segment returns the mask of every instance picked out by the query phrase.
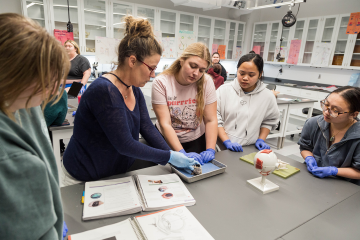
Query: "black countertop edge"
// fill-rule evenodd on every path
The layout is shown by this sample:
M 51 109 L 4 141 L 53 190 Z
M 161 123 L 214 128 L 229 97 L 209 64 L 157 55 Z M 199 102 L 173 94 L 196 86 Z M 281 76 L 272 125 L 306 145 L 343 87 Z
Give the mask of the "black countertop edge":
M 303 89 L 313 91 L 317 91 L 329 93 L 331 92 L 327 91 L 318 89 L 306 88 L 304 87 L 307 86 L 315 86 L 315 85 L 319 87 L 327 87 L 332 86 L 332 85 L 317 83 L 300 81 L 285 79 L 283 79 L 277 78 L 281 80 L 281 82 L 277 82 L 276 83 L 275 78 L 269 77 L 264 77 L 264 83 L 273 84 L 281 86 L 288 87 Z M 286 83 L 296 84 L 296 86 L 288 86 L 283 84 Z M 336 86 L 338 88 L 343 86 L 335 85 L 333 86 Z

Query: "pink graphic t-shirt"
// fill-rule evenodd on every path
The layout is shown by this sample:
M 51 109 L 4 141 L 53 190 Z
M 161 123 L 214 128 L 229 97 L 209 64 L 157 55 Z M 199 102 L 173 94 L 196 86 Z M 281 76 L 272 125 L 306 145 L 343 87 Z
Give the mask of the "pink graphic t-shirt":
M 195 83 L 185 86 L 179 84 L 173 75 L 161 75 L 156 77 L 152 86 L 152 104 L 167 105 L 169 108 L 172 126 L 177 134 L 178 138 L 181 143 L 193 141 L 201 136 L 205 133 L 205 126 L 203 120 L 200 125 L 198 118 L 196 116 L 196 108 L 197 104 L 196 101 L 197 87 Z M 214 84 L 211 76 L 205 74 L 204 89 L 204 104 L 207 105 L 216 102 L 217 98 Z M 156 123 L 157 128 L 161 131 L 158 120 Z

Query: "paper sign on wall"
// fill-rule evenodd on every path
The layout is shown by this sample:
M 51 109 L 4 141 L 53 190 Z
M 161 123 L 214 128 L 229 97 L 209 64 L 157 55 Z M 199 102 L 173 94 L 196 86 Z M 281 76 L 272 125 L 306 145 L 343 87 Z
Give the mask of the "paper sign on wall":
M 119 45 L 121 39 L 117 39 L 104 37 L 95 36 L 95 55 L 96 61 L 100 64 L 109 64 L 116 63 L 117 61 L 117 49 Z
M 159 42 L 160 45 L 162 45 L 162 31 L 158 30 L 154 30 L 155 39 Z
M 291 43 L 288 57 L 287 62 L 287 63 L 292 64 L 297 64 L 298 62 L 299 54 L 301 46 L 301 40 L 292 40 Z
M 287 47 L 275 47 L 274 61 L 276 61 L 277 56 L 279 53 L 280 51 L 280 56 L 281 60 L 280 58 L 279 62 L 284 62 L 287 55 Z
M 218 52 L 220 56 L 220 59 L 225 59 L 226 58 L 225 53 L 226 49 L 226 45 L 219 45 L 218 48 Z
M 162 39 L 162 44 L 163 50 L 162 57 L 165 58 L 176 58 L 176 52 L 175 37 L 165 37 L 163 38 Z
M 360 12 L 355 12 L 357 13 L 351 13 L 347 27 L 346 34 L 358 34 L 360 31 Z
M 331 53 L 332 45 L 332 43 L 316 43 L 316 46 L 315 44 L 314 49 L 312 59 L 312 65 L 321 67 L 321 66 L 325 67 L 328 66 Z
M 236 48 L 232 58 L 235 60 L 238 60 L 242 54 L 242 50 L 241 46 L 236 46 Z
M 196 42 L 195 37 L 193 31 L 180 30 L 179 33 L 178 45 L 177 52 L 178 57 L 180 57 L 183 51 L 191 44 Z
M 66 30 L 62 30 L 54 29 L 54 37 L 61 42 L 62 45 L 64 45 L 64 43 L 68 40 L 74 40 L 73 33 L 74 32 L 67 32 Z
M 212 44 L 212 54 L 218 51 L 218 44 Z
M 255 53 L 260 55 L 260 51 L 261 47 L 260 45 L 256 46 L 253 46 L 253 49 L 252 49 Z

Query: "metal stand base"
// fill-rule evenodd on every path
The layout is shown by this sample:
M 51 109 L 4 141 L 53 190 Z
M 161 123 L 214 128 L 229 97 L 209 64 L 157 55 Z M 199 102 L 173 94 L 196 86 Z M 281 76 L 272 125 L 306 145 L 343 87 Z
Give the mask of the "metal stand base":
M 266 194 L 275 191 L 279 190 L 279 186 L 270 181 L 266 179 L 267 178 L 263 176 L 261 177 L 249 180 L 246 181 L 257 189 L 259 190 L 264 194 Z

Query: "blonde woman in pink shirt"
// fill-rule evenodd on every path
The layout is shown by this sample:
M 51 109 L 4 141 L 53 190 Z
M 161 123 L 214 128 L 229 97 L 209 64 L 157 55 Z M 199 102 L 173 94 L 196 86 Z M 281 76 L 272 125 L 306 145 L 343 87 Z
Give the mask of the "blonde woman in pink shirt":
M 193 43 L 186 48 L 178 59 L 166 70 L 161 74 L 155 78 L 152 87 L 152 103 L 157 119 L 156 126 L 163 136 L 172 150 L 181 152 L 190 158 L 193 158 L 203 164 L 208 162 L 215 158 L 215 146 L 217 138 L 217 100 L 214 83 L 210 75 L 204 73 L 210 65 L 210 54 L 208 48 L 202 43 Z

